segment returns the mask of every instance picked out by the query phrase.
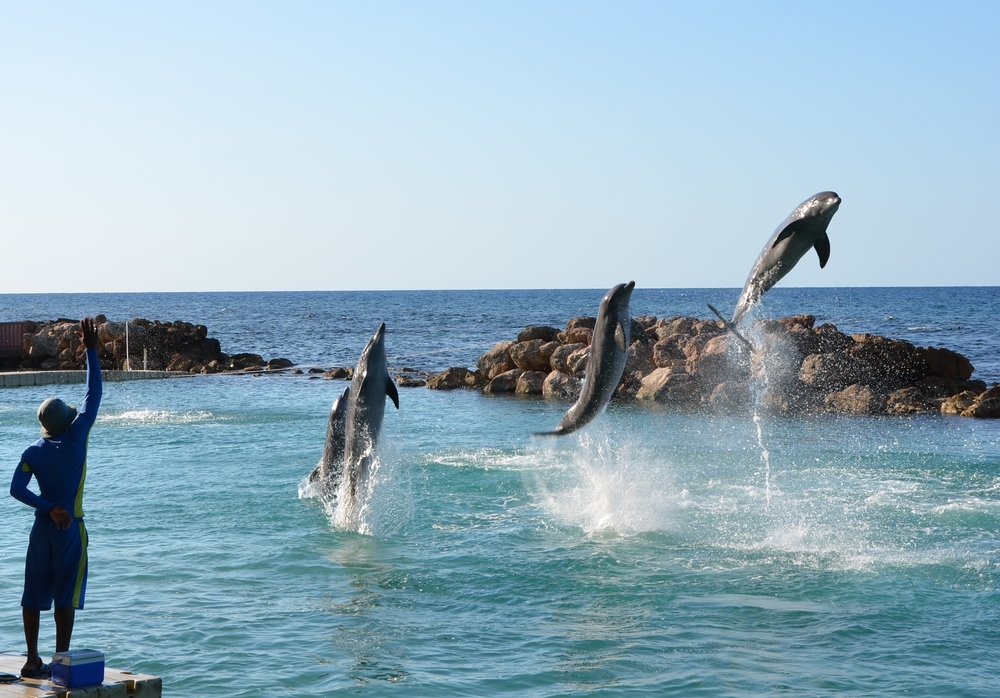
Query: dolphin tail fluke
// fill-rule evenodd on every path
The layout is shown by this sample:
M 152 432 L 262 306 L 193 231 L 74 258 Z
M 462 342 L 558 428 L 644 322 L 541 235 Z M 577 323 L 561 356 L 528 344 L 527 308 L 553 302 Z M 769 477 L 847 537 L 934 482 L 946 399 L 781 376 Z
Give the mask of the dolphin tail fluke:
M 749 351 L 753 352 L 754 348 L 752 343 L 748 339 L 742 335 L 733 323 L 725 319 L 718 310 L 714 308 L 711 304 L 708 304 L 708 308 L 722 321 L 728 331 L 732 333 Z

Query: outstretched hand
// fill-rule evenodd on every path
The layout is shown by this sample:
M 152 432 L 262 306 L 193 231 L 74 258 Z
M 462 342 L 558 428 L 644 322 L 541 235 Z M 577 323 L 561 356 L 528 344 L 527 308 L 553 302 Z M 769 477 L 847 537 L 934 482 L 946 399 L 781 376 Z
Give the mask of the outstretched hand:
M 96 348 L 98 343 L 98 337 L 95 323 L 93 318 L 87 317 L 80 321 L 81 331 L 77 331 L 77 335 L 82 338 L 82 342 L 87 349 Z
M 72 522 L 72 517 L 64 508 L 57 506 L 53 506 L 49 513 L 50 517 L 55 523 L 58 530 L 64 530 L 68 528 Z

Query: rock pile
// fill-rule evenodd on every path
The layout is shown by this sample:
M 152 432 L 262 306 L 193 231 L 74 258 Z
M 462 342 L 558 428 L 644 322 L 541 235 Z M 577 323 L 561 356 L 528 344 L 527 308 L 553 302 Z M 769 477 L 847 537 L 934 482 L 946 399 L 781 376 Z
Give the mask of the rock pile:
M 685 409 L 704 409 L 727 412 L 749 411 L 756 405 L 772 413 L 832 412 L 850 414 L 907 414 L 937 412 L 982 417 L 1000 417 L 1000 384 L 988 390 L 985 382 L 971 379 L 974 369 L 968 358 L 945 348 L 917 347 L 908 342 L 869 334 L 845 335 L 830 323 L 816 327 L 813 315 L 758 321 L 749 333 L 756 349 L 751 353 L 727 334 L 721 322 L 690 317 L 633 317 L 626 367 L 614 398 L 659 403 Z M 487 393 L 513 393 L 571 400 L 578 397 L 596 318 L 571 318 L 564 330 L 540 326 L 527 326 L 514 341 L 500 342 L 478 359 L 476 371 L 453 367 L 427 381 L 428 389 L 480 388 Z
M 243 371 L 288 368 L 293 362 L 282 358 L 266 361 L 258 354 L 238 353 L 230 356 L 222 352 L 219 340 L 208 337 L 207 327 L 179 321 L 165 322 L 137 318 L 128 322 L 129 368 L 138 369 L 143 367 L 144 355 L 147 369 L 201 373 L 214 373 L 226 371 Z M 24 343 L 20 367 L 24 369 L 59 370 L 79 370 L 85 367 L 85 349 L 76 333 L 79 328 L 79 321 L 62 318 L 42 323 L 30 321 L 24 322 Z M 109 321 L 101 314 L 95 317 L 99 338 L 98 352 L 101 368 L 107 370 L 120 370 L 126 366 L 126 323 Z

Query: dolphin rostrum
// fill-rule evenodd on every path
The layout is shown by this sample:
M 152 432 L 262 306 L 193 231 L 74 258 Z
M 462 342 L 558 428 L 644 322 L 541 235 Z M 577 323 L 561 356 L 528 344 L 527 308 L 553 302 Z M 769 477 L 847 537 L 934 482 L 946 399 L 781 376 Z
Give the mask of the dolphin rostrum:
M 319 481 L 324 491 L 335 492 L 340 483 L 343 473 L 344 453 L 345 449 L 347 405 L 349 401 L 350 387 L 347 387 L 333 404 L 329 415 L 327 433 L 322 458 L 319 464 L 310 475 L 309 482 Z
M 586 379 L 578 400 L 566 413 L 554 431 L 544 432 L 536 435 L 561 435 L 573 432 L 586 425 L 598 415 L 608 403 L 619 384 L 624 370 L 630 341 L 631 318 L 629 312 L 630 297 L 635 285 L 634 280 L 626 284 L 619 284 L 609 290 L 602 299 L 592 338 L 590 355 L 585 369 Z
M 800 204 L 776 230 L 760 254 L 747 279 L 731 321 L 733 325 L 737 324 L 750 307 L 791 270 L 803 255 L 811 248 L 815 248 L 819 257 L 820 267 L 825 267 L 830 254 L 830 243 L 827 233 L 827 228 L 842 199 L 834 192 L 827 191 L 819 193 Z
M 386 395 L 390 398 L 395 406 L 399 409 L 398 391 L 389 374 L 384 339 L 386 324 L 382 323 L 366 346 L 359 359 L 353 375 L 346 412 L 344 458 L 345 472 L 348 482 L 350 495 L 354 497 L 358 485 L 366 476 L 383 421 Z

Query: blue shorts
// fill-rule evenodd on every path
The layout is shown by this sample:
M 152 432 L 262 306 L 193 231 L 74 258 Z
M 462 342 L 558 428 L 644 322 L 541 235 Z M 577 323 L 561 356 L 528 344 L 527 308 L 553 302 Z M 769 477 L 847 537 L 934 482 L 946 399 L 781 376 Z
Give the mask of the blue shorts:
M 83 519 L 74 519 L 68 529 L 60 531 L 48 514 L 36 517 L 31 531 L 25 565 L 25 582 L 21 604 L 24 609 L 49 610 L 54 600 L 56 608 L 70 607 L 81 610 L 84 606 L 87 577 L 87 556 L 88 538 Z

